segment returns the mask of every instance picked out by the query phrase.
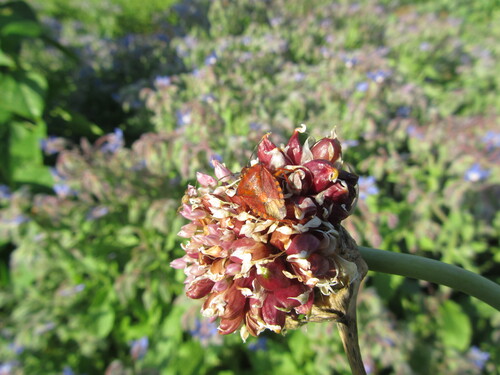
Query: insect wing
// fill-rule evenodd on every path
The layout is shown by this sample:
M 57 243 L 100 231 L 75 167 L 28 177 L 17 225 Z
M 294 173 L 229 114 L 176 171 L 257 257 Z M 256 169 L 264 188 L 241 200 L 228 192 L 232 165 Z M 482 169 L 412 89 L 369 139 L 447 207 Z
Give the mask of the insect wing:
M 271 174 L 267 168 L 260 164 L 257 164 L 244 171 L 236 193 L 250 208 L 254 212 L 266 218 L 271 218 L 277 220 L 282 220 L 286 215 L 286 209 L 282 190 L 276 178 Z

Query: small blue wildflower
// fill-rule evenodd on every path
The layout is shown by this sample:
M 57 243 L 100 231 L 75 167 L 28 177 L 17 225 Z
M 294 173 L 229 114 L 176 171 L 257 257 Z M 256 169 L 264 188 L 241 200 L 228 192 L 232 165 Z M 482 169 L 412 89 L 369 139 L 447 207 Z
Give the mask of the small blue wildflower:
M 407 135 L 410 137 L 418 139 L 424 139 L 424 135 L 422 129 L 415 125 L 409 125 L 406 130 Z
M 263 125 L 257 122 L 251 122 L 249 125 L 250 129 L 254 131 L 261 131 L 261 130 L 263 127 Z
M 56 168 L 52 167 L 49 168 L 50 172 L 54 180 L 58 181 L 62 181 L 66 180 L 66 177 L 61 174 Z
M 135 171 L 139 171 L 143 170 L 147 167 L 147 163 L 146 160 L 141 160 L 130 168 L 132 169 L 130 170 Z
M 86 217 L 86 220 L 89 221 L 95 220 L 100 218 L 108 214 L 109 212 L 109 208 L 105 206 L 96 206 L 98 207 L 93 207 L 88 213 Z
M 390 73 L 386 71 L 380 70 L 379 70 L 372 72 L 368 72 L 366 75 L 368 78 L 377 83 L 381 83 L 385 81 L 390 75 Z
M 222 163 L 223 159 L 221 155 L 215 153 L 211 155 L 210 160 L 210 164 L 213 169 L 215 167 L 213 163 L 214 159 L 215 160 L 221 163 Z
M 203 94 L 201 97 L 201 101 L 205 102 L 206 103 L 214 103 L 216 100 L 217 99 L 215 95 L 211 93 L 207 93 L 209 94 Z
M 121 101 L 121 95 L 118 93 L 113 93 L 111 96 L 114 101 L 118 103 L 122 102 Z
M 247 46 L 251 44 L 252 40 L 253 40 L 252 37 L 248 36 L 244 36 L 241 40 L 241 42 L 242 44 Z
M 344 63 L 347 68 L 351 68 L 355 66 L 358 62 L 359 61 L 355 58 L 348 57 L 350 58 L 344 57 L 346 58 L 343 58 Z
M 305 74 L 301 72 L 298 72 L 293 75 L 293 77 L 294 81 L 299 82 L 304 80 L 306 76 Z
M 64 199 L 70 196 L 72 196 L 76 195 L 76 191 L 70 188 L 67 184 L 63 183 L 58 183 L 53 186 L 54 191 L 58 197 Z
M 43 152 L 47 155 L 53 155 L 58 153 L 63 150 L 64 144 L 64 143 L 61 138 L 54 136 L 49 136 L 49 137 L 40 141 L 40 146 Z
M 407 106 L 400 106 L 396 111 L 396 115 L 399 117 L 409 117 L 409 116 L 411 112 L 411 108 Z
M 211 66 L 215 65 L 218 59 L 217 53 L 213 52 L 212 53 L 208 55 L 205 59 L 205 65 L 210 66 Z
M 31 220 L 26 216 L 24 215 L 18 215 L 11 219 L 2 219 L 2 221 L 1 222 L 5 224 L 19 225 L 29 221 Z
M 482 369 L 484 368 L 485 364 L 489 359 L 490 357 L 490 353 L 482 351 L 477 347 L 476 346 L 472 346 L 469 351 L 468 353 L 468 357 L 470 358 L 472 362 L 477 368 Z
M 53 322 L 50 322 L 46 323 L 40 327 L 38 327 L 35 331 L 36 334 L 42 334 L 48 332 L 52 330 L 56 327 L 56 324 Z
M 190 124 L 192 119 L 191 112 L 190 110 L 178 110 L 176 113 L 177 122 L 177 126 L 179 127 L 183 127 Z
M 62 375 L 75 375 L 75 374 L 71 367 L 67 366 L 66 365 L 63 369 Z
M 8 346 L 11 351 L 16 355 L 19 355 L 23 353 L 25 348 L 24 346 L 16 344 L 15 342 L 10 342 Z
M 465 172 L 464 177 L 465 180 L 471 182 L 477 182 L 482 181 L 488 178 L 491 172 L 489 170 L 481 168 L 481 166 L 477 163 L 475 163 Z
M 359 187 L 359 198 L 362 200 L 366 200 L 367 197 L 371 195 L 375 195 L 379 193 L 379 190 L 376 184 L 376 182 L 375 177 L 371 176 L 365 177 L 361 176 L 358 181 Z
M 367 82 L 363 81 L 356 85 L 356 90 L 359 92 L 366 92 L 368 90 L 369 84 Z
M 322 57 L 325 58 L 329 58 L 333 56 L 333 55 L 332 51 L 328 48 L 324 46 L 320 48 L 320 52 Z
M 250 343 L 249 342 L 248 349 L 251 351 L 266 351 L 267 349 L 267 343 L 268 339 L 265 337 L 259 337 L 257 340 Z
M 4 363 L 0 363 L 0 375 L 12 375 L 15 373 L 11 372 L 14 370 L 15 365 L 11 362 L 6 362 Z
M 143 358 L 147 352 L 149 345 L 149 341 L 148 337 L 145 336 L 137 340 L 133 340 L 131 343 L 130 356 L 135 360 L 139 360 Z
M 154 80 L 154 85 L 157 87 L 165 87 L 169 86 L 171 82 L 171 78 L 168 76 L 156 76 Z
M 165 42 L 169 42 L 170 39 L 169 36 L 164 33 L 158 33 L 154 35 L 158 40 Z
M 270 19 L 270 24 L 272 27 L 276 27 L 280 26 L 283 22 L 283 18 L 281 17 L 274 17 Z
M 431 46 L 432 45 L 428 42 L 422 42 L 419 47 L 420 51 L 426 51 L 430 50 Z
M 210 343 L 215 341 L 216 342 L 220 339 L 220 335 L 218 333 L 217 324 L 206 319 L 201 320 L 196 318 L 195 325 L 195 329 L 190 330 L 190 334 L 200 342 L 202 346 L 206 346 Z
M 347 149 L 353 147 L 355 147 L 359 145 L 359 141 L 357 140 L 344 140 L 341 145 L 343 149 Z
M 10 199 L 12 195 L 10 189 L 7 185 L 0 185 L 0 199 L 6 199 L 6 200 Z
M 500 132 L 488 131 L 484 136 L 481 141 L 487 145 L 487 149 L 491 151 L 492 150 L 496 148 L 500 148 Z
M 73 287 L 67 288 L 66 288 L 58 292 L 57 294 L 62 297 L 69 297 L 77 294 L 81 292 L 85 289 L 85 284 L 79 284 Z
M 101 147 L 101 151 L 105 152 L 114 153 L 124 146 L 124 137 L 123 132 L 120 128 L 115 128 L 114 132 L 107 135 L 107 139 Z

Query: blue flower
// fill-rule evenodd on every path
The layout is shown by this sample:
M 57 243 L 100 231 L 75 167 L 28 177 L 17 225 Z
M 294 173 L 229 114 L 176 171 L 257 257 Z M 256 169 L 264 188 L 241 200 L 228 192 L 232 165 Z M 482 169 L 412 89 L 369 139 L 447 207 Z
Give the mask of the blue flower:
M 90 221 L 98 219 L 108 214 L 109 213 L 109 209 L 105 206 L 96 206 L 98 207 L 93 207 L 88 213 L 86 217 L 86 220 Z
M 399 117 L 409 117 L 409 116 L 411 113 L 411 108 L 407 106 L 400 106 L 396 111 L 396 115 Z
M 66 375 L 75 375 L 75 374 L 71 367 L 67 366 L 66 365 L 63 369 L 63 373 L 61 374 Z
M 487 149 L 491 151 L 492 150 L 496 148 L 500 148 L 500 132 L 488 131 L 484 136 L 481 141 L 487 145 Z
M 217 53 L 213 52 L 205 58 L 205 65 L 210 66 L 211 66 L 215 65 L 218 59 Z
M 147 352 L 149 345 L 149 341 L 148 337 L 145 336 L 137 340 L 133 340 L 131 343 L 130 356 L 135 360 L 139 360 L 143 358 Z
M 0 199 L 10 199 L 12 195 L 10 189 L 7 185 L 0 185 Z
M 359 92 L 366 92 L 368 90 L 369 84 L 367 82 L 363 81 L 356 85 L 356 90 Z
M 488 178 L 491 172 L 489 170 L 481 168 L 481 166 L 477 163 L 475 163 L 465 172 L 464 177 L 465 180 L 471 182 L 477 182 L 482 181 Z
M 123 132 L 120 128 L 115 128 L 114 132 L 109 134 L 106 136 L 106 140 L 104 143 L 101 147 L 101 151 L 105 152 L 114 153 L 124 146 L 124 137 Z
M 369 72 L 366 74 L 368 78 L 377 83 L 381 83 L 385 81 L 390 75 L 390 73 L 386 71 L 380 70 L 376 70 L 378 71 L 370 72 Z
M 356 58 L 344 57 L 346 58 L 343 58 L 344 63 L 347 68 L 351 68 L 356 65 L 357 65 L 358 61 Z
M 306 76 L 305 74 L 301 72 L 298 72 L 293 75 L 293 79 L 297 82 L 303 81 L 304 80 Z
M 81 292 L 85 289 L 85 284 L 79 284 L 75 286 L 63 289 L 57 293 L 59 296 L 64 297 L 68 297 L 72 296 Z
M 177 122 L 177 126 L 179 127 L 183 127 L 190 124 L 192 119 L 191 112 L 190 110 L 178 110 L 176 113 Z
M 15 374 L 13 372 L 15 365 L 13 362 L 7 362 L 3 363 L 0 363 L 0 375 L 11 375 Z
M 171 82 L 171 78 L 168 76 L 156 76 L 154 80 L 154 85 L 157 87 L 164 87 L 169 86 Z
M 365 177 L 361 176 L 358 181 L 359 187 L 359 198 L 362 200 L 366 200 L 367 197 L 371 195 L 375 195 L 379 193 L 379 190 L 376 184 L 376 182 L 375 177 L 371 176 Z
M 267 350 L 267 343 L 268 339 L 265 337 L 260 337 L 255 341 L 251 342 L 248 346 L 248 349 L 252 351 L 263 351 Z
M 343 149 L 347 149 L 353 147 L 355 147 L 359 145 L 359 141 L 357 140 L 346 140 L 341 143 Z
M 72 196 L 76 195 L 76 191 L 70 188 L 67 184 L 63 183 L 58 183 L 53 186 L 54 191 L 58 197 L 64 199 L 70 196 Z
M 59 153 L 64 147 L 64 140 L 63 140 L 59 137 L 53 136 L 49 136 L 49 137 L 40 141 L 40 146 L 43 152 L 47 155 L 53 155 Z
M 485 363 L 489 360 L 490 356 L 489 352 L 484 352 L 479 349 L 478 347 L 474 346 L 472 346 L 468 352 L 468 356 L 472 362 L 477 368 L 482 369 L 484 368 Z
M 210 342 L 216 342 L 220 340 L 220 336 L 218 333 L 217 324 L 206 319 L 201 320 L 196 318 L 194 329 L 190 329 L 190 334 L 199 341 L 203 346 L 207 346 Z
M 8 346 L 11 351 L 17 355 L 19 355 L 23 353 L 25 348 L 24 347 L 24 346 L 19 345 L 14 342 L 11 342 Z

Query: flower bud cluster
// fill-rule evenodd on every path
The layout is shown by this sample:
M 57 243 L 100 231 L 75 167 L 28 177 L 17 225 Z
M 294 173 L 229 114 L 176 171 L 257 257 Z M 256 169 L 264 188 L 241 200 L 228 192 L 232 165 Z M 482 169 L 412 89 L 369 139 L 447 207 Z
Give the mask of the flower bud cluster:
M 277 147 L 265 135 L 258 147 L 257 158 L 251 164 L 261 166 L 250 176 L 247 168 L 235 175 L 222 164 L 214 161 L 216 178 L 199 173 L 197 177 L 200 187 L 189 186 L 184 197 L 180 213 L 190 221 L 178 234 L 189 241 L 182 246 L 186 254 L 170 264 L 175 268 L 183 269 L 186 275 L 185 286 L 187 296 L 194 299 L 205 298 L 202 309 L 203 315 L 220 320 L 218 329 L 221 334 L 229 334 L 239 329 L 244 340 L 249 335 L 257 336 L 266 328 L 278 333 L 283 331 L 287 320 L 307 321 L 316 297 L 329 295 L 346 286 L 354 276 L 353 269 L 337 252 L 340 222 L 350 214 L 356 199 L 357 176 L 342 169 L 342 155 L 340 142 L 334 134 L 313 144 L 308 140 L 302 145 L 298 134 L 304 131 L 303 127 L 296 130 L 285 146 Z M 270 201 L 281 217 L 276 219 L 270 211 Z M 244 188 L 238 187 L 244 178 L 251 181 Z

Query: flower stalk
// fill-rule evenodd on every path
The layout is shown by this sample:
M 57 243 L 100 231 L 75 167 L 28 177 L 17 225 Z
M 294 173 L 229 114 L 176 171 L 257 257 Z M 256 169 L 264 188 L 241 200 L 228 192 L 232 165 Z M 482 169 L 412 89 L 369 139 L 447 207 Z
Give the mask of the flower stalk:
M 437 284 L 441 284 L 462 292 L 479 299 L 500 311 L 500 285 L 480 275 L 456 266 L 439 261 L 414 255 L 397 253 L 359 246 L 359 250 L 363 258 L 368 265 L 369 270 L 379 272 L 398 275 L 411 278 L 429 281 Z

